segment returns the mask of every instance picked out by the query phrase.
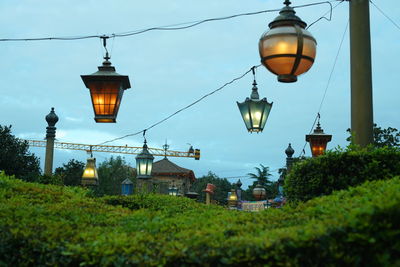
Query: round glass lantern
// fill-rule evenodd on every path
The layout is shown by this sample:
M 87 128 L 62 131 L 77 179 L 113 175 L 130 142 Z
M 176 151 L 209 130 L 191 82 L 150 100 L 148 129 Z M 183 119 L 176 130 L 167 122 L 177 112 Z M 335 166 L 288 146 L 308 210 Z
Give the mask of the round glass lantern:
M 255 199 L 259 201 L 260 200 L 265 200 L 266 198 L 266 192 L 265 188 L 264 188 L 259 184 L 257 184 L 255 188 L 253 190 L 253 195 Z
M 292 3 L 286 0 L 283 4 L 287 5 L 280 11 L 280 15 L 273 21 L 269 24 L 270 30 L 262 35 L 259 42 L 259 50 L 261 62 L 267 69 L 278 77 L 278 81 L 288 83 L 297 81 L 297 76 L 307 72 L 313 64 L 316 54 L 316 41 L 310 32 L 305 29 L 307 24 L 295 15 L 294 9 L 288 5 Z

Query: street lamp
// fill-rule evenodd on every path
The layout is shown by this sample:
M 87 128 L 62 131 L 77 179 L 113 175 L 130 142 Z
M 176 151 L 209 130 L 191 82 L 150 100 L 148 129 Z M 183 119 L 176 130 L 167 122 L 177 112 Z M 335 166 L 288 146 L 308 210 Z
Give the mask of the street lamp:
M 319 113 L 318 116 L 318 121 L 317 126 L 312 134 L 306 135 L 306 141 L 310 143 L 311 150 L 313 158 L 321 155 L 324 154 L 327 146 L 327 143 L 331 141 L 332 135 L 325 134 L 320 126 L 319 117 Z
M 253 67 L 252 69 L 254 78 L 252 92 L 250 98 L 247 97 L 244 102 L 241 103 L 237 102 L 238 107 L 240 111 L 248 132 L 262 132 L 265 125 L 271 109 L 273 102 L 269 103 L 266 98 L 260 100 L 258 92 L 257 84 L 255 80 L 255 72 Z
M 145 139 L 144 143 L 143 148 L 141 153 L 136 156 L 136 162 L 137 178 L 142 179 L 150 178 L 151 176 L 153 160 L 154 160 L 154 156 L 148 151 L 147 141 Z
M 80 75 L 85 85 L 90 91 L 92 103 L 95 115 L 94 121 L 104 123 L 115 123 L 124 90 L 125 90 L 131 87 L 128 76 L 118 74 L 115 70 L 115 67 L 111 65 L 109 54 L 106 51 L 105 61 L 98 67 L 98 71 L 90 75 Z M 106 47 L 105 42 L 107 37 L 103 37 L 104 47 Z
M 92 154 L 91 157 L 87 159 L 87 161 L 82 177 L 81 184 L 84 186 L 94 186 L 98 185 L 98 176 L 96 168 L 96 159 L 92 157 Z
M 299 18 L 293 8 L 288 5 L 292 4 L 289 0 L 285 0 L 284 4 L 286 5 L 279 13 L 280 15 L 273 20 L 269 25 L 270 30 L 262 35 L 259 42 L 259 51 L 261 59 L 261 63 L 271 72 L 278 76 L 278 81 L 288 83 L 297 81 L 297 76 L 307 72 L 313 64 L 316 54 L 316 41 L 312 35 L 304 28 L 308 25 Z

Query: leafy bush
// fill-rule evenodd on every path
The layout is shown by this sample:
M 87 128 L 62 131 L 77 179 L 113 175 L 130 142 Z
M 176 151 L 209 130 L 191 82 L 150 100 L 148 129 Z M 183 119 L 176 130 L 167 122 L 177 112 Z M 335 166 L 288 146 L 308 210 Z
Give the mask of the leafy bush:
M 127 197 L 88 198 L 84 189 L 72 187 L 32 184 L 5 177 L 0 177 L 0 266 L 63 266 L 67 265 L 112 266 L 138 265 L 145 266 L 197 266 L 241 265 L 252 266 L 313 266 L 318 265 L 331 266 L 398 265 L 400 249 L 400 193 L 400 177 L 385 181 L 368 182 L 361 186 L 320 198 L 292 207 L 288 206 L 281 209 L 271 209 L 257 213 L 250 213 L 227 210 L 217 206 L 207 206 L 185 199 L 166 196 Z
M 290 173 L 286 178 L 284 188 L 287 198 L 291 201 L 306 201 L 315 197 L 330 194 L 335 190 L 347 189 L 350 186 L 355 186 L 367 181 L 386 179 L 400 174 L 400 153 L 399 149 L 382 148 L 370 150 L 362 149 L 346 151 L 331 151 L 321 156 L 301 161 L 294 165 Z

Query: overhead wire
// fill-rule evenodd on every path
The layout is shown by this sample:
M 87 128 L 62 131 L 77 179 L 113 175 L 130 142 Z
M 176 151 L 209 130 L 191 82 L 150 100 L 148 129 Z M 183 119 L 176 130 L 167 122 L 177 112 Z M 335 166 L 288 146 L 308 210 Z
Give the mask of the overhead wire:
M 166 31 L 181 30 L 190 28 L 209 22 L 225 20 L 231 19 L 244 16 L 249 16 L 261 14 L 265 13 L 276 12 L 281 10 L 281 8 L 277 9 L 273 9 L 251 12 L 243 13 L 221 17 L 204 19 L 198 21 L 181 23 L 168 26 L 162 26 L 146 28 L 146 29 L 128 31 L 128 32 L 105 34 L 85 35 L 81 36 L 59 37 L 49 37 L 27 38 L 1 38 L 0 40 L 1 42 L 16 41 L 51 41 L 55 40 L 62 41 L 71 41 L 88 39 L 97 38 L 101 38 L 105 36 L 110 38 L 121 37 L 125 37 L 142 34 L 147 32 L 154 31 Z M 335 2 L 338 0 L 333 0 L 327 1 L 317 2 L 308 4 L 293 6 L 291 7 L 295 8 L 303 8 L 317 5 L 326 4 L 331 5 L 331 2 Z M 179 26 L 181 25 L 187 25 L 185 26 Z
M 327 91 L 329 87 L 338 59 L 340 53 L 346 34 L 348 30 L 349 22 L 349 20 L 348 20 L 339 45 L 334 61 L 332 68 L 330 72 L 326 87 L 325 88 L 324 93 L 319 106 L 318 111 L 311 128 L 309 132 L 309 134 L 311 134 L 317 121 L 320 117 L 320 113 L 325 99 L 326 97 Z M 305 154 L 305 148 L 307 144 L 307 142 L 306 141 L 301 151 L 300 152 L 299 157 L 300 157 Z
M 371 0 L 370 1 L 370 3 L 383 15 L 398 29 L 400 30 L 400 26 L 392 19 L 381 9 Z
M 203 100 L 208 97 L 212 95 L 238 80 L 242 79 L 244 77 L 249 73 L 252 72 L 253 68 L 257 68 L 261 66 L 261 64 L 254 66 L 241 75 L 227 82 L 218 88 L 205 95 L 201 97 L 195 101 L 176 111 L 170 115 L 159 121 L 144 129 L 140 131 L 129 134 L 116 138 L 103 142 L 97 145 L 101 145 L 119 140 L 137 135 L 151 129 L 183 111 L 189 108 Z

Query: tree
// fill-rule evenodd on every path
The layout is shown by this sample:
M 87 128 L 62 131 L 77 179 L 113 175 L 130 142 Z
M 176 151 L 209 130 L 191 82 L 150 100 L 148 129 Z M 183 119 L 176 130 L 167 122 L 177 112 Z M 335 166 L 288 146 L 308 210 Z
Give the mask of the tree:
M 191 188 L 191 191 L 193 191 L 199 194 L 199 198 L 198 201 L 204 203 L 205 201 L 205 192 L 202 191 L 207 188 L 206 187 L 208 183 L 214 184 L 216 187 L 215 192 L 212 198 L 217 201 L 218 204 L 225 205 L 227 204 L 227 199 L 228 193 L 233 187 L 233 186 L 226 178 L 222 179 L 217 176 L 217 175 L 210 171 L 209 170 L 208 174 L 196 179 Z
M 269 179 L 273 176 L 270 172 L 269 167 L 260 164 L 260 169 L 259 167 L 255 167 L 256 171 L 256 173 L 248 173 L 249 177 L 257 180 L 253 182 L 253 185 L 250 185 L 242 194 L 242 199 L 245 200 L 255 200 L 253 194 L 253 189 L 259 184 L 264 188 L 266 189 L 267 198 L 271 198 L 275 197 L 278 193 L 278 182 L 273 182 Z
M 63 164 L 63 166 L 55 169 L 55 175 L 57 175 L 61 177 L 64 185 L 71 186 L 77 186 L 81 184 L 81 179 L 84 169 L 85 165 L 86 164 L 82 162 L 74 159 L 71 159 L 67 164 Z
M 383 128 L 377 126 L 377 124 L 374 124 L 373 132 L 374 142 L 374 146 L 379 148 L 387 146 L 388 147 L 395 147 L 400 148 L 400 132 L 395 128 L 389 127 L 385 129 L 381 129 Z M 352 141 L 352 136 L 349 136 L 346 140 L 350 142 Z M 348 131 L 351 135 L 351 130 L 347 128 L 347 133 Z
M 38 158 L 32 153 L 28 151 L 29 147 L 28 143 L 18 138 L 11 134 L 11 124 L 9 127 L 0 125 L 0 170 L 2 170 L 8 175 L 14 175 L 18 178 L 22 179 L 26 181 L 37 181 L 40 174 L 40 162 Z
M 117 195 L 121 193 L 121 185 L 122 181 L 128 178 L 135 184 L 136 179 L 134 173 L 134 169 L 126 163 L 125 159 L 119 156 L 113 157 L 100 163 L 97 169 L 99 178 L 99 184 L 94 190 L 95 195 L 101 196 L 104 195 Z

